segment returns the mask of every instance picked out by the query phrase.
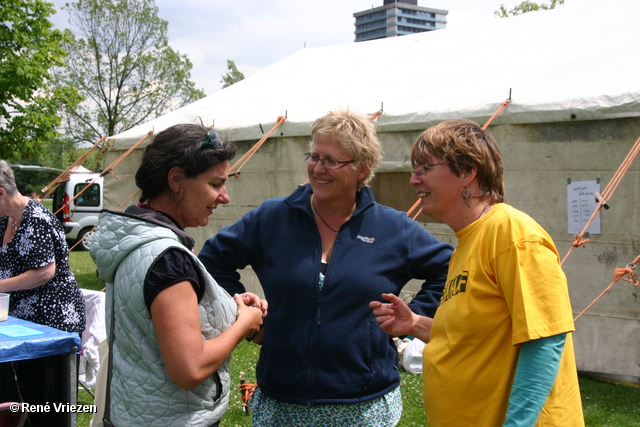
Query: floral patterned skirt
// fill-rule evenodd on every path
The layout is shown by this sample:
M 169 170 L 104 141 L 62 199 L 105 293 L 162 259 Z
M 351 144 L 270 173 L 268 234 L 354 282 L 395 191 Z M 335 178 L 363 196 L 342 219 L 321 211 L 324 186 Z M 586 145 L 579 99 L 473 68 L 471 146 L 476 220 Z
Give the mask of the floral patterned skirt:
M 343 404 L 310 406 L 287 403 L 273 399 L 262 394 L 258 386 L 254 392 L 249 404 L 252 414 L 252 426 L 257 427 L 332 427 L 393 427 L 398 423 L 402 415 L 403 408 L 400 387 L 396 388 L 388 393 L 374 400 L 352 404 Z

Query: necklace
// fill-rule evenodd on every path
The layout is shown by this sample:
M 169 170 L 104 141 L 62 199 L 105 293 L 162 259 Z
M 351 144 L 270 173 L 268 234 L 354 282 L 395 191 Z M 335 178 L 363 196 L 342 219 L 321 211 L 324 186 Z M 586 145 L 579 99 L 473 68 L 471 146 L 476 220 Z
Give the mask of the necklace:
M 493 203 L 489 202 L 480 213 L 476 220 L 476 221 L 484 214 L 487 209 L 488 208 L 493 205 L 491 204 Z
M 337 236 L 339 231 L 334 229 L 330 226 L 328 224 L 322 217 L 318 212 L 315 207 L 314 201 L 315 203 L 315 197 L 312 196 L 312 201 L 311 205 L 313 210 L 321 220 L 329 229 L 335 233 L 335 236 Z

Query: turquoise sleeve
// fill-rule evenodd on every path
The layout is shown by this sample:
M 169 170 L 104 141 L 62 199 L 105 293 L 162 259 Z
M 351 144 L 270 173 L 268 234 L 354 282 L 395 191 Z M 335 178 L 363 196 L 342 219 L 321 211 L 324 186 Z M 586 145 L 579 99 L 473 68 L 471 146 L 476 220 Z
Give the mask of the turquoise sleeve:
M 542 408 L 555 381 L 566 339 L 566 333 L 529 341 L 521 345 L 513 386 L 510 395 L 506 418 L 503 427 L 518 427 L 535 426 Z

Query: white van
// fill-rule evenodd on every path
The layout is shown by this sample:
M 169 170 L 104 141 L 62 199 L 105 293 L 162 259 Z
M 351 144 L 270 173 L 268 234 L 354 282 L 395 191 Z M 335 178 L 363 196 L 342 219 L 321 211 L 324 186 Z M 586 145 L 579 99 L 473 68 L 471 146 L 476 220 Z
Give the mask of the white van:
M 79 241 L 76 248 L 88 251 L 93 228 L 97 224 L 99 212 L 103 207 L 103 196 L 104 180 L 99 173 L 93 173 L 87 170 L 86 172 L 80 171 L 74 172 L 69 175 L 69 180 L 62 183 L 58 186 L 53 194 L 52 210 L 62 223 L 68 243 L 70 248 Z

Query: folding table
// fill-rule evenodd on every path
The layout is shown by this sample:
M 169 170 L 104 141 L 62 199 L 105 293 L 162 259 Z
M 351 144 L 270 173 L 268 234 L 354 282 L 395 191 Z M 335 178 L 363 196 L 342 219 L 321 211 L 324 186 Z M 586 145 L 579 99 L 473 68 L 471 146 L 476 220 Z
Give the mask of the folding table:
M 49 407 L 49 411 L 43 410 L 29 411 L 29 419 L 32 426 L 63 426 L 76 427 L 77 414 L 67 405 L 77 405 L 78 376 L 77 367 L 77 360 L 81 345 L 80 334 L 60 330 L 9 316 L 7 320 L 0 323 L 0 402 L 17 401 L 32 405 L 43 405 L 39 408 Z

